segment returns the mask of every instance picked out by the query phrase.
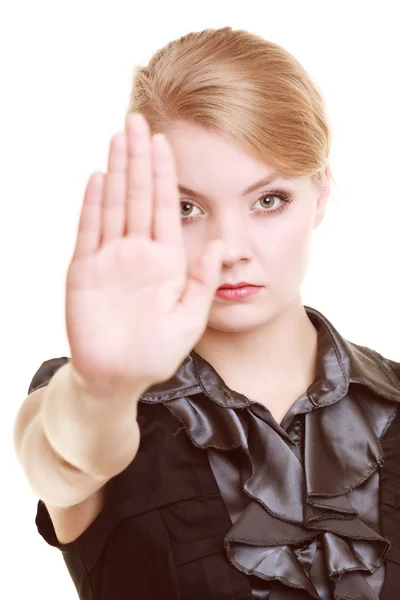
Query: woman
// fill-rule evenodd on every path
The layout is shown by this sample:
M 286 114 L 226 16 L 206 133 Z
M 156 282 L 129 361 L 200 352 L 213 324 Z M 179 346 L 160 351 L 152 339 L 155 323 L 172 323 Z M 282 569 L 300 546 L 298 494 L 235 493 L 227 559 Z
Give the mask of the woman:
M 321 94 L 301 65 L 284 49 L 257 36 L 228 28 L 188 34 L 157 52 L 146 68 L 137 68 L 125 129 L 111 139 L 107 174 L 94 173 L 86 189 L 74 253 L 68 271 L 66 289 L 66 325 L 72 356 L 45 360 L 32 379 L 28 395 L 16 418 L 14 446 L 30 484 L 39 497 L 36 524 L 45 541 L 61 550 L 81 599 L 101 600 L 150 599 L 324 599 L 369 600 L 398 598 L 400 520 L 395 510 L 400 501 L 399 433 L 400 364 L 344 339 L 322 313 L 301 303 L 300 289 L 307 266 L 312 234 L 324 217 L 331 176 L 328 163 L 331 137 Z

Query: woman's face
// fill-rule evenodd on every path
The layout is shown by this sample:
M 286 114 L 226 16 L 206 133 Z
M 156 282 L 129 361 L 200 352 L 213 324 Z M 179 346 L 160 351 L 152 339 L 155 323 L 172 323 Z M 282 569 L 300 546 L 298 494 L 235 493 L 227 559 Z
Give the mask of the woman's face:
M 281 178 L 248 191 L 260 180 L 272 176 L 272 169 L 248 155 L 220 135 L 193 124 L 178 121 L 165 131 L 174 153 L 180 190 L 181 211 L 185 245 L 189 266 L 200 257 L 208 240 L 219 238 L 225 243 L 219 284 L 246 282 L 263 287 L 258 293 L 237 301 L 214 298 L 209 316 L 208 327 L 223 331 L 246 331 L 261 325 L 288 306 L 298 295 L 307 268 L 312 232 L 322 221 L 329 192 L 329 168 L 324 175 L 324 188 L 318 187 L 308 176 L 290 180 Z

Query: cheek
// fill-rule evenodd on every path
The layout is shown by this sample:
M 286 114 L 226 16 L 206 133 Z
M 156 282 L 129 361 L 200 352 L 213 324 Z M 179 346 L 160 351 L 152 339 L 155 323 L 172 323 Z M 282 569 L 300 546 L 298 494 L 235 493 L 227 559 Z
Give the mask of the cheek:
M 311 229 L 308 221 L 297 221 L 290 226 L 282 237 L 281 247 L 286 247 L 288 255 L 298 254 L 296 253 L 302 254 L 303 250 L 307 250 L 311 237 Z
M 272 226 L 270 231 L 265 231 L 266 247 L 277 256 L 281 256 L 292 255 L 301 250 L 303 247 L 308 245 L 312 230 L 308 219 L 297 219 L 293 218 L 286 221 L 282 220 L 276 228 Z
M 298 219 L 292 219 L 280 222 L 280 227 L 271 227 L 271 231 L 266 233 L 265 237 L 266 241 L 259 250 L 263 257 L 263 261 L 268 272 L 281 276 L 303 272 L 306 266 L 309 254 L 312 235 L 312 227 L 310 224 L 310 220 L 303 217 Z

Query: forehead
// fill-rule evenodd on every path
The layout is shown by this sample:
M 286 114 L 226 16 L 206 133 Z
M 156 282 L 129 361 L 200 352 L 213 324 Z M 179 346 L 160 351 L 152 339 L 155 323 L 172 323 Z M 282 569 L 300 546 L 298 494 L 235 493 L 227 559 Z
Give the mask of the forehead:
M 273 170 L 265 164 L 258 161 L 221 134 L 191 123 L 179 122 L 164 131 L 173 150 L 179 182 L 189 187 L 203 185 L 207 182 L 230 184 L 236 188 L 244 189 L 254 181 L 272 174 Z
M 229 193 L 240 194 L 260 180 L 275 175 L 274 170 L 267 164 L 256 159 L 247 153 L 231 140 L 216 131 L 209 130 L 196 124 L 181 121 L 177 121 L 164 132 L 173 150 L 177 172 L 178 182 L 182 187 L 210 196 Z M 290 187 L 308 184 L 308 178 L 286 179 L 279 177 L 271 185 L 285 184 Z
M 214 130 L 207 129 L 196 124 L 183 121 L 177 121 L 170 126 L 165 132 L 177 158 L 183 164 L 190 160 L 196 159 L 203 164 L 211 163 L 214 157 L 219 157 L 227 159 L 234 163 L 238 162 L 263 169 L 268 168 L 263 163 L 259 163 L 251 156 L 242 150 L 234 141 Z

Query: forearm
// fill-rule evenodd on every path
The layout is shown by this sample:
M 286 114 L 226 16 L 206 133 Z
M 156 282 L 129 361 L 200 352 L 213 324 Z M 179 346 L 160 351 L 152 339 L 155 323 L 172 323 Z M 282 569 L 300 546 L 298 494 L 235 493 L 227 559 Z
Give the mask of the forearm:
M 137 420 L 137 401 L 143 389 L 114 390 L 100 396 L 100 392 L 90 390 L 74 370 L 70 362 L 56 372 L 46 388 L 41 408 L 40 414 L 43 431 L 51 447 L 67 462 L 87 474 L 111 478 L 125 468 L 134 457 L 138 449 L 140 436 Z
M 139 446 L 140 434 L 137 422 L 137 400 L 143 388 L 137 391 L 107 391 L 103 390 L 89 391 L 69 364 L 65 364 L 55 373 L 48 385 L 29 395 L 19 410 L 15 424 L 14 435 L 16 453 L 32 489 L 43 501 L 54 506 L 67 507 L 81 502 L 96 492 L 110 479 L 122 471 L 134 458 Z
M 67 462 L 59 455 L 55 451 L 49 443 L 44 433 L 40 414 L 37 414 L 25 431 L 19 448 L 18 457 L 26 477 L 34 493 L 49 505 L 60 507 L 69 507 L 80 503 L 88 498 L 106 484 L 109 478 L 91 475 L 85 473 Z

